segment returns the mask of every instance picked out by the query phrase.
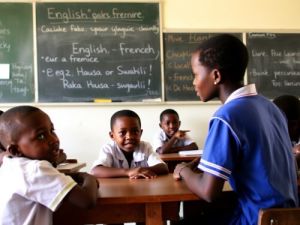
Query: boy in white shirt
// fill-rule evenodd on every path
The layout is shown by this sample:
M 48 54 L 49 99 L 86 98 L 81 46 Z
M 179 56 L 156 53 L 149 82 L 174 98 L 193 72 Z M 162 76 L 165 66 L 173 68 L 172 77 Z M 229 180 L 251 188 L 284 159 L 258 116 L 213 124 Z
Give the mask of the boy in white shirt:
M 168 174 L 168 167 L 160 158 L 158 154 L 154 152 L 150 144 L 140 140 L 142 133 L 140 117 L 134 112 L 130 110 L 120 110 L 113 114 L 111 118 L 111 130 L 109 134 L 112 140 L 101 148 L 98 159 L 94 163 L 91 172 L 95 177 L 128 177 L 132 179 L 141 178 L 153 178 L 161 174 Z
M 8 110 L 0 116 L 0 139 L 3 146 L 5 146 L 9 155 L 4 156 L 2 165 L 0 169 L 1 190 L 0 193 L 0 224 L 5 225 L 18 225 L 22 224 L 39 225 L 51 225 L 53 213 L 63 201 L 67 201 L 79 207 L 87 208 L 95 205 L 97 200 L 98 183 L 95 178 L 85 173 L 78 173 L 73 176 L 80 185 L 75 182 L 71 177 L 59 172 L 54 166 L 60 158 L 62 152 L 59 148 L 59 140 L 54 131 L 53 125 L 48 115 L 36 107 L 28 106 L 18 106 Z
M 178 113 L 172 109 L 167 109 L 160 113 L 160 121 L 159 125 L 161 129 L 156 133 L 153 139 L 153 146 L 154 150 L 160 154 L 171 153 L 176 153 L 180 151 L 187 150 L 193 150 L 198 149 L 197 145 L 187 134 L 188 130 L 179 130 L 181 123 Z

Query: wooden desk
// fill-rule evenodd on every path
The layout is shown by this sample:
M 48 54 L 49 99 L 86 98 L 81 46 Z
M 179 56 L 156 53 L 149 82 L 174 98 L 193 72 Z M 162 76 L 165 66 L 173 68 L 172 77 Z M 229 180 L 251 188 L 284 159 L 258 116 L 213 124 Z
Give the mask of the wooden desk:
M 96 207 L 88 210 L 84 209 L 80 209 L 69 204 L 64 203 L 54 215 L 54 225 L 63 225 L 70 224 L 74 225 L 108 223 L 141 222 L 145 221 L 147 225 L 163 225 L 163 221 L 168 219 L 175 220 L 179 220 L 178 209 L 178 203 L 181 201 L 199 200 L 199 198 L 188 189 L 184 182 L 173 180 L 172 174 L 168 174 L 154 179 L 143 179 L 131 180 L 127 178 L 117 178 L 99 179 L 100 183 L 99 192 L 99 198 Z M 223 190 L 232 190 L 227 184 Z
M 199 155 L 198 154 L 192 155 L 181 155 L 177 153 L 169 153 L 165 154 L 160 154 L 160 158 L 165 162 L 167 163 L 169 170 L 170 173 L 174 173 L 173 172 L 177 164 L 183 162 L 189 162 L 199 157 Z

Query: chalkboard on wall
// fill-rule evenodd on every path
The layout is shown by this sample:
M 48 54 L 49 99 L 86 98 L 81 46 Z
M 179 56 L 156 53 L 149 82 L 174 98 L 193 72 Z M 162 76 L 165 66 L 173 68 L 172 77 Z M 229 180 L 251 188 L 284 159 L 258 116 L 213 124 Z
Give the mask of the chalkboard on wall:
M 90 101 L 96 98 L 106 98 L 123 101 L 139 101 L 146 99 L 161 98 L 161 67 L 160 36 L 159 3 L 36 3 L 37 35 L 39 102 L 81 102 Z
M 196 94 L 192 83 L 193 79 L 190 62 L 192 53 L 197 47 L 200 43 L 220 33 L 203 33 L 189 32 L 181 33 L 167 32 L 163 34 L 164 58 L 164 70 L 165 92 L 165 99 L 168 101 L 198 101 L 199 97 Z M 236 36 L 242 40 L 242 33 L 231 33 Z
M 34 99 L 34 85 L 33 52 L 33 31 L 32 8 L 32 3 L 0 3 L 0 102 L 32 102 Z
M 246 36 L 246 41 L 250 57 L 248 69 L 248 83 L 255 83 L 259 93 L 260 93 L 271 99 L 283 94 L 290 94 L 300 97 L 300 34 L 284 33 L 248 33 Z

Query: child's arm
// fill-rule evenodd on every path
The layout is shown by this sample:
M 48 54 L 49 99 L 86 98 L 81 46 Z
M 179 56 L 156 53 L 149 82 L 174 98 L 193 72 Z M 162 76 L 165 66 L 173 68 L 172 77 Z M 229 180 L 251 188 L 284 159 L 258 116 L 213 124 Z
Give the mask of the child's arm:
M 177 165 L 174 171 L 173 177 L 177 180 L 181 179 L 189 182 L 185 182 L 189 189 L 196 194 L 196 195 L 209 202 L 211 202 L 219 196 L 222 192 L 225 180 L 213 175 L 206 172 L 202 173 L 194 173 L 191 167 L 189 167 L 193 165 L 191 164 L 182 163 Z
M 78 183 L 68 194 L 65 198 L 65 200 L 76 206 L 83 208 L 89 208 L 95 206 L 97 202 L 98 192 L 98 182 L 96 178 L 86 173 L 76 173 L 71 175 L 74 180 Z
M 172 152 L 177 153 L 180 151 L 195 150 L 199 149 L 198 148 L 197 144 L 194 142 L 189 145 L 176 147 L 172 148 Z
M 178 130 L 171 138 L 168 142 L 164 143 L 161 147 L 156 150 L 159 154 L 174 153 L 178 153 L 179 151 L 188 150 L 194 150 L 198 149 L 198 147 L 196 143 L 194 142 L 188 145 L 184 146 L 172 147 L 177 140 L 185 139 L 186 137 L 186 133 L 189 131 Z
M 157 151 L 156 152 L 160 154 L 173 153 L 173 147 L 172 149 L 173 144 L 177 141 L 177 138 L 174 134 L 170 139 L 161 146 L 155 150 Z
M 155 178 L 157 175 L 168 174 L 169 171 L 167 165 L 164 163 L 159 163 L 155 165 L 150 167 L 140 167 L 132 169 L 129 172 L 129 178 L 132 179 L 144 178 L 149 179 Z
M 102 178 L 124 177 L 128 177 L 132 179 L 141 178 L 153 178 L 157 176 L 157 175 L 164 174 L 168 173 L 168 169 L 167 165 L 163 163 L 158 164 L 151 167 L 140 167 L 128 169 L 121 168 L 117 168 L 101 166 L 94 167 L 91 171 L 92 174 L 97 177 Z

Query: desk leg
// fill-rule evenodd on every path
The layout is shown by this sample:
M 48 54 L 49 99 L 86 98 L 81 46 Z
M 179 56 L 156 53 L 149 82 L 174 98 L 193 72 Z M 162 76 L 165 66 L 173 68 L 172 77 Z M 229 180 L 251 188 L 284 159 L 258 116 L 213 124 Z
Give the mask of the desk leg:
M 146 206 L 146 225 L 163 225 L 162 212 L 162 207 L 161 203 L 147 203 Z

